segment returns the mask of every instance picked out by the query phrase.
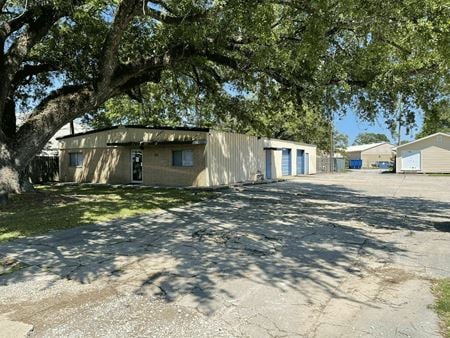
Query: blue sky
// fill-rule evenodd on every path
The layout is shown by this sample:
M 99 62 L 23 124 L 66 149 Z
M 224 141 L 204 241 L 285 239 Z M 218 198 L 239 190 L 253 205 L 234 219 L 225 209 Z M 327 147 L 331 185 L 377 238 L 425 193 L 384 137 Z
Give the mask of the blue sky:
M 393 143 L 394 141 L 382 118 L 378 118 L 374 123 L 369 123 L 364 121 L 360 121 L 354 113 L 350 110 L 348 110 L 346 115 L 339 119 L 335 117 L 335 126 L 336 130 L 340 132 L 348 135 L 349 139 L 349 144 L 351 145 L 356 137 L 359 133 L 368 132 L 382 133 L 386 135 Z M 423 118 L 420 114 L 416 114 L 416 122 L 417 126 L 413 128 L 410 135 L 406 135 L 404 130 L 402 130 L 402 140 L 413 140 L 415 136 L 420 130 L 422 126 L 422 122 Z

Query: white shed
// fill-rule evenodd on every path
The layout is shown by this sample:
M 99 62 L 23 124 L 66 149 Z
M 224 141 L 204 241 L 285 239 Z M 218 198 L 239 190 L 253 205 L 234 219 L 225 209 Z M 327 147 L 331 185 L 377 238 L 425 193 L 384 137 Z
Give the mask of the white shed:
M 397 153 L 396 164 L 396 172 L 400 173 L 411 172 L 434 173 L 450 173 L 450 134 L 442 133 L 435 133 L 435 134 L 401 145 L 396 148 Z

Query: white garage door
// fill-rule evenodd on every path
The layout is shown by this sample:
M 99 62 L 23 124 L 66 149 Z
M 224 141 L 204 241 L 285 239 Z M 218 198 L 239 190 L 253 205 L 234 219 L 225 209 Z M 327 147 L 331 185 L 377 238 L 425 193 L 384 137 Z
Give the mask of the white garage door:
M 421 170 L 421 156 L 420 151 L 414 150 L 408 150 L 406 151 L 402 151 L 402 170 L 412 170 L 416 171 L 417 170 Z

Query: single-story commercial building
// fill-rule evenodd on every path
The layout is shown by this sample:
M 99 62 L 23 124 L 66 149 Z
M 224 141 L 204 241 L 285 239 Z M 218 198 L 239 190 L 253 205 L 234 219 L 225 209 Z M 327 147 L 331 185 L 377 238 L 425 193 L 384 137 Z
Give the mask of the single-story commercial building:
M 139 183 L 146 185 L 207 187 L 266 179 L 276 179 L 284 176 L 314 174 L 316 166 L 316 147 L 312 145 L 233 133 L 222 132 L 205 128 L 155 128 L 140 126 L 118 126 L 60 137 L 60 181 L 72 182 L 112 183 L 116 184 Z
M 393 148 L 396 146 L 390 144 L 386 142 L 382 142 L 378 143 L 375 143 L 360 145 L 351 146 L 346 149 L 347 159 L 350 160 L 362 160 L 362 168 L 371 168 L 378 167 L 378 162 L 387 162 L 391 161 Z
M 401 145 L 396 148 L 397 155 L 396 160 L 396 172 L 400 173 L 409 172 L 434 173 L 450 173 L 450 134 L 442 133 L 438 133 Z

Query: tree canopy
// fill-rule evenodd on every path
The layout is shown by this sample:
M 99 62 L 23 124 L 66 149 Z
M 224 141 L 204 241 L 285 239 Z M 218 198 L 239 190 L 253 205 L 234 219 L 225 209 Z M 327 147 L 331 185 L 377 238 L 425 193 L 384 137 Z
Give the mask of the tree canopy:
M 205 121 L 227 120 L 251 129 L 255 124 L 267 129 L 278 129 L 281 134 L 309 136 L 301 130 L 301 119 L 317 121 L 311 128 L 326 124 L 331 114 L 342 111 L 351 106 L 361 118 L 371 120 L 381 113 L 389 124 L 396 99 L 400 93 L 406 108 L 425 109 L 448 93 L 449 27 L 449 8 L 444 0 L 405 1 L 351 0 L 340 1 L 322 0 L 312 2 L 283 0 L 83 0 L 0 0 L 0 185 L 9 190 L 20 191 L 19 177 L 31 159 L 60 127 L 71 120 L 88 113 L 101 119 L 112 99 L 124 95 L 142 102 L 142 91 L 153 106 L 144 111 L 149 119 L 201 124 Z M 141 111 L 123 113 L 122 119 L 140 118 Z M 17 112 L 26 113 L 24 123 L 17 126 L 16 117 Z
M 346 149 L 349 145 L 349 142 L 348 135 L 339 132 L 335 132 L 334 137 L 334 152 L 337 153 L 345 153 Z
M 417 139 L 439 132 L 450 133 L 450 102 L 446 100 L 442 100 L 432 105 L 429 110 L 425 111 L 424 120 L 423 124 L 422 129 L 416 136 Z
M 358 134 L 354 141 L 353 145 L 360 145 L 373 143 L 386 142 L 390 142 L 389 138 L 384 134 L 380 133 L 376 133 L 367 132 Z

